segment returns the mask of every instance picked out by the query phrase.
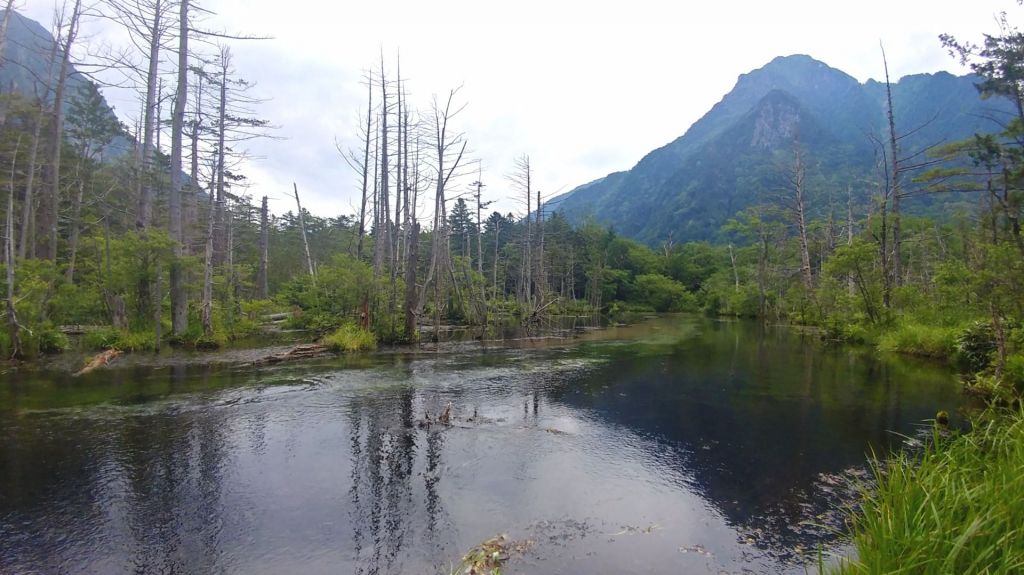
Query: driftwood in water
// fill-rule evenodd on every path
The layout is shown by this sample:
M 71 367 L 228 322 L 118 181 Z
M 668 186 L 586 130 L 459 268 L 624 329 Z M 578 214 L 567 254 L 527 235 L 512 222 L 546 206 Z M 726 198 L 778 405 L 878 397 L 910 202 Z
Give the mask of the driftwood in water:
M 114 349 L 108 349 L 98 354 L 84 367 L 73 375 L 77 377 L 90 372 L 98 368 L 107 366 L 118 358 L 124 352 Z
M 310 343 L 297 345 L 283 352 L 268 355 L 257 359 L 252 362 L 253 365 L 268 365 L 288 361 L 313 358 L 322 356 L 331 352 L 327 346 L 320 344 Z

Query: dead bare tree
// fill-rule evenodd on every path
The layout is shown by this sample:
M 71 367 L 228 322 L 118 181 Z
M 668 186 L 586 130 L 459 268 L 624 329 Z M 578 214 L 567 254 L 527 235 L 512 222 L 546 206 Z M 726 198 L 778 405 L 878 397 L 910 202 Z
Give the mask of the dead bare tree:
M 269 228 L 268 205 L 268 197 L 263 195 L 261 204 L 260 215 L 259 248 L 259 260 L 257 278 L 257 295 L 258 299 L 265 299 L 269 298 L 268 279 L 269 251 Z
M 17 157 L 21 142 L 19 137 L 12 154 L 8 191 L 8 198 L 6 214 L 4 252 L 6 280 L 6 311 L 9 337 L 11 348 L 11 358 L 19 358 L 22 354 L 22 344 L 20 336 L 21 327 L 18 321 L 15 300 L 14 286 L 15 278 L 14 239 L 14 227 L 13 222 L 15 190 L 14 186 L 17 162 Z M 6 9 L 11 10 L 10 3 Z
M 446 199 L 445 195 L 450 180 L 458 169 L 463 158 L 467 146 L 464 134 L 452 132 L 450 122 L 464 109 L 465 105 L 455 107 L 455 100 L 460 88 L 449 91 L 443 105 L 435 95 L 432 104 L 432 120 L 433 158 L 432 156 L 435 188 L 431 258 L 426 280 L 417 305 L 422 306 L 425 298 L 427 286 L 432 284 L 434 288 L 435 304 L 435 329 L 439 328 L 443 278 L 449 270 L 447 234 Z
M 533 310 L 533 299 L 532 232 L 533 224 L 530 217 L 533 198 L 532 171 L 529 156 L 525 154 L 515 159 L 513 171 L 506 176 L 518 196 L 518 200 L 525 208 L 524 229 L 521 250 L 522 258 L 517 289 L 517 298 L 528 316 Z
M 177 80 L 172 117 L 170 180 L 170 187 L 168 200 L 169 218 L 169 230 L 172 241 L 174 258 L 171 265 L 169 274 L 172 327 L 172 333 L 177 336 L 184 334 L 188 327 L 188 305 L 184 271 L 181 259 L 184 254 L 185 238 L 182 214 L 183 162 L 183 137 L 185 113 L 188 91 L 189 33 L 189 0 L 180 0 L 179 7 L 178 58 Z
M 71 50 L 77 38 L 82 11 L 82 0 L 75 0 L 70 16 L 65 18 L 63 10 L 56 19 L 57 25 L 60 62 L 54 84 L 49 131 L 47 142 L 47 157 L 49 161 L 45 163 L 43 173 L 45 192 L 41 203 L 40 226 L 43 231 L 41 238 L 42 250 L 48 260 L 56 261 L 58 242 L 58 216 L 61 186 L 60 177 L 65 114 L 64 107 L 66 84 L 71 64 Z

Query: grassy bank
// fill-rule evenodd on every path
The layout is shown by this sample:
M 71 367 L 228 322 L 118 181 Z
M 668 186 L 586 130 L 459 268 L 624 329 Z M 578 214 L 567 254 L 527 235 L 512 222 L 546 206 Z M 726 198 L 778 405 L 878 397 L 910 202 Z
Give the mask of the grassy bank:
M 877 489 L 865 497 L 862 510 L 854 517 L 852 535 L 857 557 L 844 563 L 834 571 L 843 574 L 903 573 L 926 574 L 971 573 L 1006 574 L 1024 572 L 1024 412 L 997 413 L 990 410 L 978 417 L 973 431 L 948 439 L 938 438 L 920 455 L 900 454 L 876 468 Z

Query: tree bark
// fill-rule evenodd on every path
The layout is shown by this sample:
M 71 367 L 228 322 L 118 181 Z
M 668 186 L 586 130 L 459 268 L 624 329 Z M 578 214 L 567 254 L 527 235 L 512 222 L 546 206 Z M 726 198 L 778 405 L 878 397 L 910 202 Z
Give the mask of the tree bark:
M 136 216 L 136 228 L 141 231 L 149 228 L 152 224 L 153 200 L 154 193 L 153 184 L 154 135 L 157 128 L 155 119 L 158 102 L 157 88 L 160 51 L 162 39 L 162 0 L 155 0 L 150 37 L 144 106 L 141 185 Z
M 268 282 L 269 236 L 268 196 L 263 196 L 261 205 L 260 220 L 259 252 L 260 256 L 257 280 L 257 295 L 258 299 L 265 299 L 269 298 Z
M 44 166 L 44 179 L 47 188 L 41 212 L 42 246 L 45 257 L 51 261 L 56 261 L 58 242 L 58 218 L 60 199 L 60 177 L 61 157 L 64 127 L 64 95 L 70 62 L 70 50 L 76 38 L 81 14 L 81 0 L 76 0 L 72 12 L 67 35 L 61 49 L 61 61 L 54 91 L 54 99 L 52 103 L 52 121 L 48 140 L 50 161 Z
M 172 118 L 170 184 L 168 204 L 169 212 L 169 230 L 172 241 L 174 259 L 171 264 L 169 277 L 170 289 L 172 332 L 176 337 L 186 333 L 188 326 L 188 306 L 182 258 L 184 254 L 185 237 L 182 218 L 183 158 L 183 135 L 185 111 L 188 89 L 188 70 L 189 0 L 181 0 L 179 11 L 179 36 L 177 81 Z
M 216 218 L 214 200 L 214 193 L 209 193 L 208 201 L 207 228 L 205 238 L 204 269 L 202 295 L 202 301 L 201 320 L 204 336 L 208 338 L 213 335 L 212 318 L 212 299 L 214 244 L 215 222 Z
M 297 184 L 293 183 L 294 194 L 297 206 L 300 229 L 303 242 L 308 269 L 315 286 L 316 280 L 316 276 L 309 246 L 305 227 L 303 210 L 302 209 L 297 188 Z
M 418 309 L 416 281 L 418 262 L 419 223 L 412 221 L 407 246 L 407 259 L 405 273 L 405 323 L 404 330 L 405 338 L 409 341 L 416 341 L 416 322 Z
M 10 357 L 19 359 L 23 353 L 20 335 L 20 325 L 17 318 L 14 287 L 15 278 L 14 237 L 13 215 L 14 211 L 14 183 L 18 150 L 20 146 L 20 137 L 15 148 L 11 163 L 11 171 L 8 188 L 8 198 L 6 216 L 4 254 L 5 258 L 6 288 L 6 311 L 11 352 Z M 10 5 L 7 6 L 8 14 L 11 9 Z M 6 17 L 4 26 L 6 29 Z
M 372 102 L 373 84 L 371 75 L 367 82 L 368 86 L 368 103 L 364 144 L 364 153 L 362 175 L 361 198 L 359 217 L 358 237 L 357 244 L 357 258 L 361 260 L 363 256 L 364 243 L 367 200 L 369 165 L 370 141 L 372 130 Z

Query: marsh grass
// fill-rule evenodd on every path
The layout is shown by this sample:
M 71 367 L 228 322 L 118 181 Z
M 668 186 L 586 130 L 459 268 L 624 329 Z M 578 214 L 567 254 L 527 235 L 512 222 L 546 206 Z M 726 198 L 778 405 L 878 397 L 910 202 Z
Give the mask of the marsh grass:
M 353 324 L 345 324 L 332 333 L 323 337 L 321 342 L 329 348 L 335 351 L 350 353 L 355 352 L 372 350 L 376 348 L 377 344 L 376 336 L 371 332 L 361 328 Z
M 878 349 L 882 351 L 899 353 L 936 358 L 948 358 L 952 356 L 955 349 L 957 330 L 953 328 L 910 323 L 905 323 L 881 334 L 878 340 Z
M 844 574 L 912 573 L 923 574 L 983 573 L 992 575 L 1024 573 L 1024 412 L 1016 411 L 1005 415 L 990 411 L 978 417 L 971 432 L 943 439 L 937 430 L 933 442 L 917 455 L 900 454 L 874 467 L 877 488 L 866 495 L 861 508 L 852 521 L 852 541 L 856 549 L 856 559 L 846 560 L 832 571 Z

